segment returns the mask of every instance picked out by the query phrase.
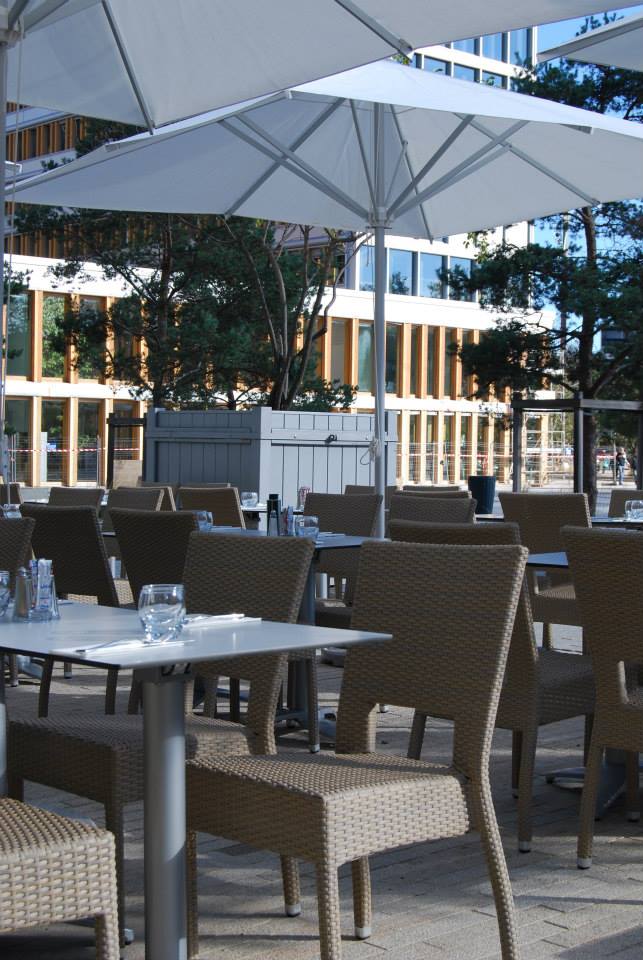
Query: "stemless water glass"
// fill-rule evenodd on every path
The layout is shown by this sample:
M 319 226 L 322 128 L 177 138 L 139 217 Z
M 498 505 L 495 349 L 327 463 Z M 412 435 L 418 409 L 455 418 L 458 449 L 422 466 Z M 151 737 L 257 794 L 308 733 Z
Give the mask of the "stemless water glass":
M 318 517 L 310 515 L 303 515 L 295 518 L 295 535 L 308 537 L 316 539 L 319 533 L 319 522 Z
M 626 520 L 630 520 L 632 515 L 632 506 L 633 500 L 626 500 L 624 506 L 624 516 Z
M 248 508 L 257 506 L 258 502 L 258 493 L 250 491 L 243 491 L 241 494 L 241 503 L 242 507 Z
M 10 600 L 10 573 L 6 570 L 0 570 L 0 616 L 4 615 L 8 607 Z
M 185 613 L 184 592 L 183 584 L 147 584 L 142 587 L 139 597 L 138 606 L 139 615 L 145 632 L 145 643 L 158 643 L 174 638 L 180 631 Z
M 630 515 L 631 520 L 639 520 L 643 519 L 643 500 L 632 500 L 631 502 Z
M 213 523 L 213 515 L 210 511 L 198 510 L 195 513 L 199 531 L 202 532 L 208 532 L 212 529 Z

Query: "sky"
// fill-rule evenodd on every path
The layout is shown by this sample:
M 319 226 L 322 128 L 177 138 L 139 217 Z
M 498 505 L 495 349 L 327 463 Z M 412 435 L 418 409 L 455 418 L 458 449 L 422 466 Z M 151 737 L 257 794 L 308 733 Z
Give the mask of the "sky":
M 538 27 L 538 50 L 541 51 L 565 42 L 573 38 L 585 21 L 585 18 L 576 19 Z M 624 9 L 620 8 L 610 12 L 615 12 L 622 16 L 631 16 L 643 12 L 643 4 L 637 6 Z M 600 15 L 597 15 L 597 19 L 600 19 Z

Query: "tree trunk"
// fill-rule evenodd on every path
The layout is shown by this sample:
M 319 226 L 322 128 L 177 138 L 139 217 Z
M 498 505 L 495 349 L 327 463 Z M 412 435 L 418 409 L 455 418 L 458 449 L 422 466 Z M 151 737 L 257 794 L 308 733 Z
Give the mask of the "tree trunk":
M 595 452 L 596 448 L 597 426 L 596 416 L 585 416 L 584 420 L 583 443 L 583 460 L 584 490 L 588 497 L 590 512 L 593 516 L 596 512 L 597 490 L 596 457 Z

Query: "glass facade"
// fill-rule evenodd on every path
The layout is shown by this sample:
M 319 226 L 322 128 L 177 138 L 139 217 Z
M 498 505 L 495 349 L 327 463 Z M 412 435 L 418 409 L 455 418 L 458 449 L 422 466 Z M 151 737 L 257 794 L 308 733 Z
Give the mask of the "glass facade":
M 7 375 L 29 377 L 31 373 L 31 320 L 28 295 L 26 293 L 12 296 L 8 313 L 7 332 L 7 345 L 8 349 L 7 360 Z
M 100 379 L 102 372 L 100 365 L 95 362 L 91 357 L 83 355 L 83 349 L 81 343 L 79 350 L 78 374 L 80 378 L 87 379 Z M 102 304 L 99 298 L 91 297 L 82 297 L 80 305 L 81 314 L 91 314 L 98 315 L 102 308 Z
M 42 323 L 43 327 L 42 344 L 42 377 L 62 378 L 64 374 L 65 360 L 65 352 L 60 350 L 56 341 L 60 324 L 64 318 L 65 306 L 65 297 L 61 295 L 46 295 L 43 299 L 43 316 Z
M 453 49 L 463 52 L 474 54 L 478 54 L 478 46 L 479 42 L 477 38 L 472 38 L 468 39 L 455 41 L 452 45 Z
M 501 75 L 487 71 L 483 71 L 481 75 L 481 82 L 487 85 L 502 88 L 505 86 L 505 78 Z
M 426 388 L 428 396 L 435 396 L 435 385 L 436 359 L 435 355 L 436 349 L 436 328 L 429 326 L 427 332 L 427 383 Z
M 6 398 L 6 431 L 9 436 L 10 460 L 13 464 L 13 474 L 16 480 L 28 484 L 30 480 L 29 472 L 30 454 L 30 400 L 26 398 Z
M 456 79 L 475 82 L 477 78 L 477 72 L 474 68 L 460 64 L 454 62 L 453 69 L 453 75 Z
M 450 257 L 450 268 L 452 272 L 463 277 L 471 278 L 473 260 L 469 258 L 459 257 Z M 451 288 L 449 292 L 450 298 L 454 300 L 460 300 L 475 301 L 475 292 L 460 291 Z
M 78 482 L 98 483 L 98 455 L 100 427 L 99 416 L 101 406 L 99 402 L 78 402 L 77 475 Z
M 449 74 L 449 63 L 439 59 L 425 56 L 423 59 L 423 69 L 429 72 L 440 74 L 445 76 Z
M 386 392 L 396 394 L 399 392 L 398 378 L 398 349 L 400 329 L 399 325 L 395 324 L 387 324 L 386 327 Z
M 411 295 L 413 287 L 413 253 L 407 250 L 393 249 L 388 249 L 388 256 L 389 284 L 389 293 L 404 295 Z
M 410 350 L 410 370 L 409 383 L 411 395 L 416 396 L 421 395 L 420 378 L 420 365 L 422 337 L 422 328 L 418 326 L 414 326 L 411 331 Z
M 492 34 L 482 37 L 482 55 L 494 59 L 501 61 L 504 59 L 503 33 Z
M 363 291 L 374 291 L 374 251 L 372 245 L 365 245 L 361 247 L 359 254 L 359 289 Z
M 522 30 L 512 31 L 510 35 L 510 62 L 516 64 L 520 64 L 530 60 L 530 32 L 527 28 Z
M 64 416 L 65 406 L 63 401 L 53 400 L 43 400 L 42 405 L 41 434 L 44 451 L 42 468 L 42 481 L 47 482 L 59 482 L 63 480 L 64 438 Z
M 453 397 L 455 385 L 454 369 L 456 360 L 455 356 L 451 353 L 451 349 L 457 341 L 456 336 L 456 331 L 448 328 L 445 332 L 444 345 L 444 376 L 443 395 L 446 397 Z
M 373 365 L 374 361 L 373 338 L 373 325 L 368 322 L 360 322 L 358 336 L 358 389 L 365 392 L 372 393 L 373 381 Z
M 330 378 L 332 382 L 336 380 L 341 383 L 345 383 L 345 359 L 347 354 L 346 331 L 347 324 L 345 320 L 339 320 L 333 319 L 331 327 L 331 346 L 330 369 Z
M 439 255 L 430 253 L 420 253 L 419 286 L 418 292 L 420 296 L 436 298 L 443 298 L 443 283 L 441 278 L 444 265 L 443 257 Z

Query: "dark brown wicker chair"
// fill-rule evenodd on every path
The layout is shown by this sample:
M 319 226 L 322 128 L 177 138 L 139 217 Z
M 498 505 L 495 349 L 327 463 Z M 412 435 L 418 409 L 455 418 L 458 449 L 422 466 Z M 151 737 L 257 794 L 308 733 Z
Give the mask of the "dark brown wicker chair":
M 216 487 L 185 487 L 179 489 L 179 505 L 182 510 L 204 510 L 212 513 L 214 524 L 220 526 L 231 526 L 245 529 L 245 521 L 241 507 L 237 488 L 228 486 Z
M 111 514 L 112 509 L 126 509 L 152 511 L 160 511 L 165 492 L 159 488 L 125 487 L 120 487 L 109 490 L 107 502 L 103 515 L 102 534 L 114 532 Z
M 9 571 L 12 591 L 14 586 L 16 573 L 19 567 L 27 566 L 32 556 L 31 540 L 35 524 L 35 520 L 25 517 L 19 520 L 10 520 L 6 522 L 0 522 L 0 569 Z M 16 655 L 10 655 L 8 659 L 10 680 L 12 686 L 18 686 L 18 678 L 17 659 Z
M 623 517 L 625 510 L 625 503 L 629 500 L 637 499 L 643 501 L 643 490 L 639 489 L 624 488 L 614 489 L 611 492 L 608 510 L 608 517 L 612 518 Z
M 50 491 L 48 503 L 49 506 L 91 506 L 99 510 L 105 494 L 105 489 L 102 487 L 91 488 L 75 487 L 52 487 Z
M 9 484 L 0 483 L 0 504 L 5 504 L 9 503 L 20 504 L 23 502 L 21 487 L 21 484 L 17 482 L 9 482 Z
M 176 499 L 179 487 L 179 484 L 165 484 L 152 481 L 139 480 L 137 485 L 142 487 L 159 489 L 163 491 L 163 497 L 161 507 L 161 511 L 172 511 L 176 510 Z
M 338 712 L 336 753 L 312 757 L 299 752 L 188 762 L 188 830 L 205 832 L 312 862 L 316 870 L 322 960 L 341 960 L 338 866 L 351 862 L 356 935 L 363 940 L 371 934 L 371 912 L 368 855 L 405 845 L 479 830 L 495 898 L 504 960 L 517 960 L 519 954 L 512 894 L 490 790 L 488 764 L 496 709 L 528 552 L 518 546 L 460 547 L 371 542 L 363 546 L 352 622 L 356 628 L 392 633 L 393 641 L 348 650 Z M 440 701 L 440 711 L 455 718 L 453 765 L 443 766 L 375 753 L 376 704 L 383 702 L 424 709 Z M 194 843 L 190 844 L 189 950 L 192 957 L 198 956 Z M 286 892 L 288 912 L 293 913 L 299 897 L 296 879 Z
M 472 498 L 458 495 L 445 498 L 435 497 L 431 495 L 399 493 L 392 498 L 389 520 L 409 520 L 433 523 L 474 523 L 476 502 Z
M 496 721 L 496 727 L 513 730 L 513 755 L 512 786 L 519 799 L 518 810 L 518 845 L 522 852 L 530 851 L 532 836 L 532 804 L 533 774 L 539 726 L 578 716 L 592 716 L 594 708 L 594 682 L 590 658 L 553 650 L 538 650 L 535 640 L 529 595 L 525 585 L 518 607 Z M 393 521 L 390 530 L 392 539 L 408 542 L 461 545 L 496 545 L 520 543 L 519 528 L 513 523 L 474 524 L 429 524 Z M 426 716 L 416 711 L 413 723 L 408 756 L 418 759 L 421 755 Z

